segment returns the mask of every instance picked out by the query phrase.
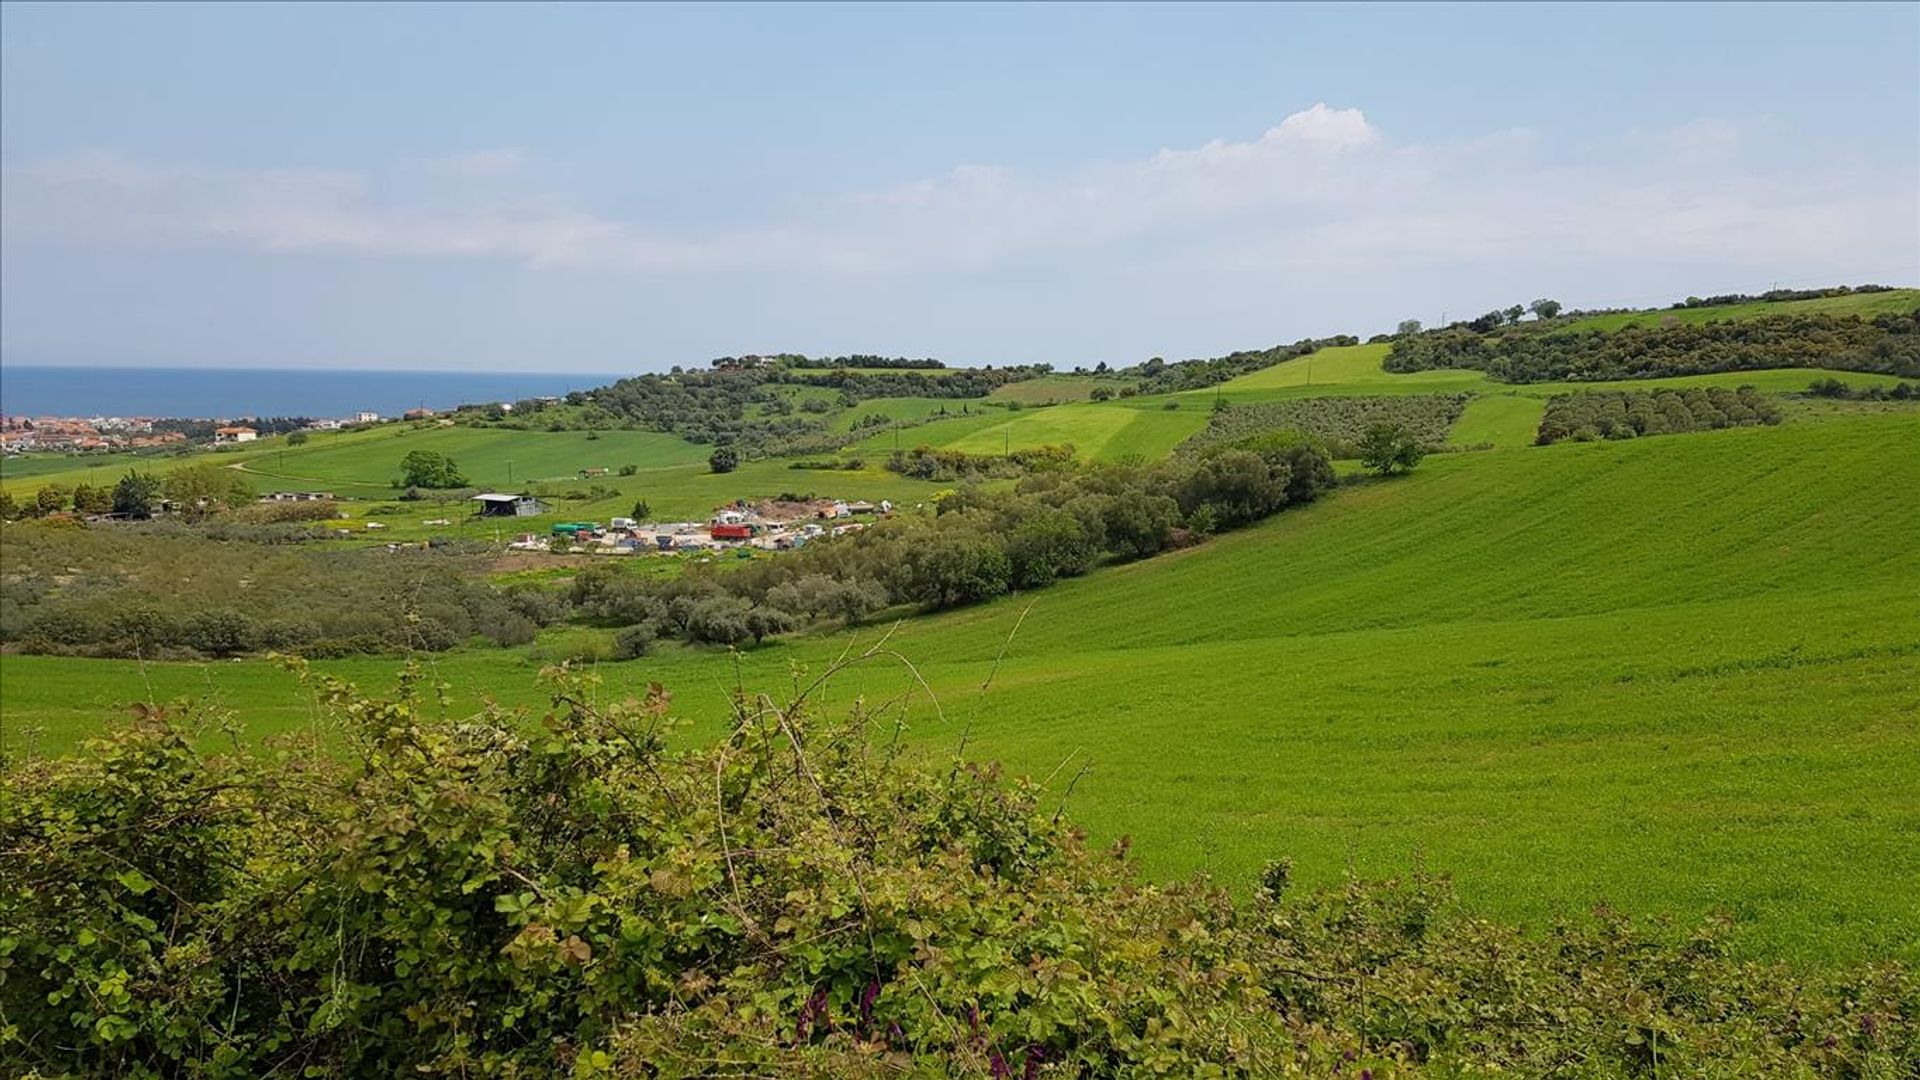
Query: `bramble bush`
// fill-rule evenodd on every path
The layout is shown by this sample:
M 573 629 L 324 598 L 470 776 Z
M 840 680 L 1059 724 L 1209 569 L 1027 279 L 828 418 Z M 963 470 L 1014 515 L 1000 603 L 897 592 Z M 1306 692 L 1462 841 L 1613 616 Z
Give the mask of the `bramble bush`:
M 1203 880 L 1154 885 L 1139 877 L 1125 847 L 1094 851 L 1062 816 L 1063 794 L 970 762 L 904 757 L 892 714 L 817 715 L 807 701 L 831 670 L 786 702 L 740 693 L 723 736 L 691 743 L 657 684 L 644 699 L 602 702 L 594 685 L 555 668 L 551 708 L 537 719 L 496 709 L 458 717 L 414 670 L 384 699 L 314 676 L 325 726 L 263 749 L 211 735 L 189 710 L 148 705 L 74 758 L 6 763 L 0 802 L 0 1072 L 28 1076 L 956 1077 L 1839 1076 L 1892 1080 L 1920 1065 L 1920 985 L 1890 963 L 1819 976 L 1742 962 L 1724 952 L 1717 924 L 1683 935 L 1609 914 L 1528 934 L 1464 914 L 1444 879 L 1424 875 L 1301 893 L 1277 861 L 1242 903 Z M 885 640 L 848 663 L 886 660 Z

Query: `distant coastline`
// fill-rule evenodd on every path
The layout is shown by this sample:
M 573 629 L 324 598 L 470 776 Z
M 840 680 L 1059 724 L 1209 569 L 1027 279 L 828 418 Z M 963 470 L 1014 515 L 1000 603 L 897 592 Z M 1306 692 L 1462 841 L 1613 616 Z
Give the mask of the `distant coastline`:
M 216 418 L 283 416 L 340 417 L 368 410 L 390 416 L 419 406 L 443 410 L 457 404 L 515 400 L 607 385 L 623 376 L 610 373 L 578 373 L 219 368 L 35 366 L 0 364 L 0 413 L 23 416 L 126 416 Z

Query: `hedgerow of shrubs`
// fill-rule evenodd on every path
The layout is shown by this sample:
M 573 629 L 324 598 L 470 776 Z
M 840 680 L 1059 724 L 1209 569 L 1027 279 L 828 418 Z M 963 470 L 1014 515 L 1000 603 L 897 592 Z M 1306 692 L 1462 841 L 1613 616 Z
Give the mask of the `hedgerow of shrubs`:
M 1566 440 L 1591 441 L 1781 423 L 1782 415 L 1774 400 L 1749 385 L 1733 390 L 1722 387 L 1628 391 L 1586 392 L 1554 396 L 1548 401 L 1535 439 L 1538 446 Z
M 1186 455 L 1236 443 L 1270 432 L 1298 431 L 1321 443 L 1335 459 L 1359 458 L 1369 430 L 1384 424 L 1397 426 L 1428 447 L 1442 446 L 1469 399 L 1469 394 L 1449 395 L 1394 395 L 1308 398 L 1235 404 L 1211 414 L 1208 425 L 1182 443 L 1177 452 Z
M 688 743 L 663 689 L 599 706 L 594 687 L 562 678 L 538 719 L 498 711 L 448 718 L 416 673 L 386 700 L 319 678 L 320 729 L 261 752 L 242 745 L 207 753 L 203 729 L 178 710 L 143 704 L 131 722 L 68 759 L 7 763 L 0 789 L 0 1069 L 16 1076 L 208 1077 L 974 1077 L 983 1078 L 1309 1077 L 1907 1077 L 1920 1061 L 1920 984 L 1895 963 L 1820 974 L 1746 963 L 1726 953 L 1719 924 L 1685 934 L 1608 913 L 1525 932 L 1464 913 L 1445 880 L 1426 876 L 1302 892 L 1278 857 L 1239 903 L 1205 880 L 1149 884 L 1126 849 L 1092 850 L 1061 812 L 1064 793 L 963 760 L 935 764 L 904 754 L 889 715 L 817 716 L 806 700 L 740 696 L 723 737 Z
M 1889 387 L 1878 385 L 1855 387 L 1835 378 L 1829 377 L 1811 381 L 1807 393 L 1812 396 L 1840 400 L 1873 401 L 1903 401 L 1920 400 L 1920 387 L 1903 381 Z
M 1920 312 L 1863 317 L 1820 314 L 1777 315 L 1693 324 L 1630 326 L 1614 331 L 1578 330 L 1533 323 L 1487 332 L 1450 328 L 1396 338 L 1383 365 L 1391 373 L 1441 368 L 1475 368 L 1498 380 L 1515 383 L 1561 380 L 1586 381 L 1644 378 L 1790 367 L 1818 367 L 1920 377 Z

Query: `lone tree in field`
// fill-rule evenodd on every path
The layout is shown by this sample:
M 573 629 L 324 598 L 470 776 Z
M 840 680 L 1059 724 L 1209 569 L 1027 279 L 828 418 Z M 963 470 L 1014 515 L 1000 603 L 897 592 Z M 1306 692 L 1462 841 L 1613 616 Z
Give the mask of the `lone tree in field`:
M 1528 307 L 1537 318 L 1544 321 L 1554 318 L 1562 309 L 1562 304 L 1554 299 L 1536 299 Z
M 722 446 L 715 449 L 709 459 L 710 470 L 714 473 L 727 473 L 735 470 L 738 465 L 738 453 L 732 446 Z
M 161 481 L 153 475 L 131 470 L 115 485 L 112 498 L 112 513 L 131 519 L 146 519 L 152 517 L 152 505 L 160 494 Z
M 469 481 L 460 473 L 452 459 L 436 451 L 416 450 L 408 453 L 401 462 L 402 475 L 400 486 L 433 489 L 447 489 L 465 487 Z
M 466 488 L 468 477 L 461 477 L 461 469 L 447 455 L 431 450 L 414 450 L 399 460 L 399 486 L 406 488 Z
M 1360 444 L 1362 465 L 1382 476 L 1410 471 L 1424 458 L 1426 450 L 1414 433 L 1404 425 L 1393 423 L 1382 423 L 1370 427 Z
M 234 470 L 209 462 L 176 470 L 166 475 L 162 483 L 162 490 L 188 520 L 200 520 L 223 510 L 239 506 L 252 501 L 254 494 L 252 485 L 245 476 Z

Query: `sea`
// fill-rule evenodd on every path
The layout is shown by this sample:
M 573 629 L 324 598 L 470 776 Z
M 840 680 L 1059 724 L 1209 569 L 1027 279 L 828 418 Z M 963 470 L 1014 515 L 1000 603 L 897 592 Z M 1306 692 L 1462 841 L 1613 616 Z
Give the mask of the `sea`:
M 625 376 L 606 373 L 324 370 L 302 369 L 33 366 L 4 363 L 0 365 L 0 414 L 24 416 L 215 418 L 298 416 L 318 419 L 348 417 L 367 410 L 389 417 L 417 407 L 444 409 L 465 403 L 509 402 L 607 385 Z

